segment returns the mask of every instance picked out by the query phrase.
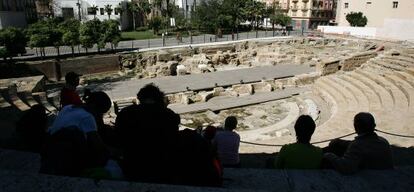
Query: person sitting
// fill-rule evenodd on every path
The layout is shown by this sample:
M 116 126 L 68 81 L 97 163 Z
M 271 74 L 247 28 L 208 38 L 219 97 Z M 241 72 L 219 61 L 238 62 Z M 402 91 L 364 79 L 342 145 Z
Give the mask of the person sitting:
M 120 147 L 123 152 L 123 159 L 121 163 L 121 167 L 127 179 L 135 181 L 158 183 L 172 183 L 173 178 L 175 173 L 173 171 L 175 164 L 172 162 L 177 159 L 174 151 L 175 149 L 180 120 L 180 116 L 168 108 L 165 99 L 164 93 L 159 88 L 152 84 L 148 84 L 138 92 L 137 97 L 140 103 L 129 106 L 121 110 L 116 118 L 115 127 L 115 131 L 120 142 Z
M 354 127 L 357 134 L 354 141 L 349 142 L 349 146 L 347 147 L 345 152 L 343 156 L 338 156 L 331 152 L 325 153 L 324 158 L 338 171 L 345 174 L 349 174 L 354 173 L 361 169 L 393 169 L 393 163 L 392 154 L 391 150 L 390 145 L 387 140 L 379 136 L 375 132 L 375 128 L 376 126 L 374 117 L 370 113 L 362 112 L 357 114 L 354 118 Z M 334 142 L 339 143 L 338 140 Z M 330 144 L 331 146 L 335 144 Z
M 81 105 L 82 103 L 82 101 L 79 95 L 76 91 L 76 88 L 79 84 L 80 79 L 78 78 L 82 75 L 80 75 L 74 72 L 68 72 L 65 76 L 65 85 L 62 89 L 60 95 L 60 102 L 61 108 L 65 107 L 67 105 Z
M 236 129 L 237 125 L 237 121 L 236 117 L 232 116 L 230 116 L 225 119 L 224 129 L 223 131 L 219 131 L 217 132 L 213 141 L 213 144 L 217 150 L 218 155 L 219 159 L 224 167 L 231 167 L 235 168 L 240 167 L 239 150 L 240 140 L 240 136 L 235 132 L 233 131 Z
M 95 114 L 102 114 L 108 111 L 111 106 L 111 101 L 107 94 L 103 92 L 93 92 L 84 105 L 66 105 L 58 114 L 52 125 L 48 130 L 48 134 L 44 150 L 41 155 L 42 156 L 41 165 L 41 173 L 72 176 L 89 176 L 101 178 L 108 178 L 111 176 L 103 170 L 109 158 L 109 153 L 105 145 L 102 141 L 97 132 L 97 127 L 95 118 Z
M 222 168 L 216 158 L 215 152 L 211 150 L 211 146 L 205 138 L 194 130 L 187 129 L 178 132 L 178 137 L 176 151 L 176 160 L 174 164 L 175 169 L 174 184 L 188 185 L 199 186 L 205 186 L 218 187 L 222 185 Z
M 311 116 L 305 115 L 301 115 L 297 120 L 294 126 L 295 131 L 296 135 L 297 141 L 296 143 L 284 145 L 281 149 L 279 153 L 275 164 L 277 169 L 316 169 L 320 168 L 323 155 L 321 148 L 314 146 L 310 143 L 311 137 L 313 134 L 316 126 L 314 121 Z
M 46 134 L 47 128 L 47 123 L 48 119 L 47 118 L 46 109 L 41 105 L 38 104 L 33 106 L 27 111 L 23 115 L 16 124 L 16 130 L 19 136 L 22 138 L 23 148 L 25 150 L 38 153 L 41 151 Z

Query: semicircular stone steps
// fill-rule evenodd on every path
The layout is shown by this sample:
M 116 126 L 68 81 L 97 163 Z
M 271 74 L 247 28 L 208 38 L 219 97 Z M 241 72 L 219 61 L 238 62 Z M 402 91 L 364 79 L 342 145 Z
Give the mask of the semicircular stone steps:
M 382 86 L 377 83 L 373 80 L 361 74 L 354 71 L 354 72 L 349 73 L 349 77 L 357 80 L 354 82 L 359 82 L 362 84 L 368 86 L 363 89 L 367 93 L 371 91 L 378 97 L 370 97 L 373 98 L 369 100 L 370 104 L 370 106 L 377 106 L 375 107 L 370 107 L 370 112 L 372 112 L 375 117 L 379 117 L 376 120 L 378 125 L 385 125 L 389 123 L 389 122 L 393 120 L 392 116 L 389 116 L 389 113 L 393 111 L 394 107 L 394 102 L 393 98 L 389 92 Z M 378 100 L 379 97 L 380 102 L 378 105 L 374 103 L 379 101 Z
M 347 89 L 353 96 L 357 102 L 357 106 L 358 105 L 360 110 L 363 111 L 369 111 L 369 102 L 368 98 L 360 89 L 349 82 L 343 79 L 343 76 L 347 76 L 345 75 L 336 75 L 338 76 L 334 76 L 334 80 Z
M 355 103 L 358 101 L 352 101 L 343 94 L 337 86 L 339 86 L 335 82 L 327 78 L 324 77 L 317 80 L 314 88 L 321 92 L 324 96 L 331 100 L 335 107 L 335 109 L 332 113 L 331 118 L 316 129 L 313 138 L 314 141 L 316 137 L 318 141 L 319 140 L 328 139 L 353 132 L 352 118 L 358 110 L 358 106 L 354 105 L 350 105 L 349 101 L 350 102 Z
M 399 56 L 383 56 L 382 58 L 387 60 L 398 61 L 404 62 L 408 64 L 412 63 L 410 64 L 413 64 L 414 63 L 414 59 L 410 57 L 406 57 L 406 56 L 401 55 Z
M 358 80 L 369 87 L 379 96 L 383 110 L 392 109 L 394 108 L 394 101 L 390 93 L 383 87 L 378 84 L 374 81 L 367 77 L 355 71 L 354 71 L 350 73 L 350 77 L 354 78 Z
M 349 83 L 354 86 L 354 88 L 359 90 L 364 96 L 368 102 L 368 111 L 376 113 L 377 112 L 382 110 L 382 102 L 380 97 L 378 93 L 376 93 L 373 89 L 362 82 L 361 81 L 354 78 L 351 73 L 347 73 L 347 74 L 339 77 L 348 82 Z

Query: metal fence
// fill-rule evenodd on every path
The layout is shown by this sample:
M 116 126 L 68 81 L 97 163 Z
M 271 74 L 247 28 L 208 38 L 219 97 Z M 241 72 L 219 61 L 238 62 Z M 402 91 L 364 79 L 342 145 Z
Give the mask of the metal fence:
M 198 44 L 218 42 L 223 42 L 241 40 L 261 38 L 282 36 L 287 35 L 296 36 L 303 35 L 303 31 L 291 31 L 287 34 L 280 31 L 252 31 L 248 32 L 244 32 L 236 34 L 226 34 L 219 38 L 217 36 L 209 34 L 204 34 L 193 36 L 183 37 L 178 39 L 176 36 L 166 36 L 163 38 L 152 39 L 142 40 L 137 40 L 121 41 L 113 51 L 109 43 L 103 48 L 98 51 L 96 44 L 93 48 L 86 49 L 79 46 L 75 46 L 74 51 L 75 55 L 90 53 L 107 52 L 112 51 L 116 52 L 127 51 L 131 51 L 146 48 L 154 48 L 175 46 L 184 45 Z M 40 48 L 27 48 L 27 53 L 23 56 L 19 58 L 33 58 L 40 57 Z M 58 50 L 54 47 L 47 47 L 43 50 L 45 51 L 45 56 L 49 57 L 58 56 Z M 59 55 L 72 55 L 72 48 L 68 46 L 61 46 L 59 49 Z

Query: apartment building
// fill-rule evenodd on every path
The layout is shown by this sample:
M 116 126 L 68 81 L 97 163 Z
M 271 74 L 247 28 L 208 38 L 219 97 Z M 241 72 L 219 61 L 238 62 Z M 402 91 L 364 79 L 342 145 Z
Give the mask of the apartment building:
M 339 26 L 350 26 L 346 19 L 346 15 L 351 12 L 362 12 L 366 16 L 368 20 L 367 27 L 383 27 L 384 23 L 387 19 L 398 20 L 414 20 L 414 0 L 338 0 L 337 13 L 336 19 Z
M 11 26 L 16 27 L 26 27 L 28 23 L 29 24 L 35 22 L 37 19 L 36 9 L 35 2 L 34 0 L 0 0 L 0 29 Z
M 310 29 L 308 28 L 315 29 L 319 25 L 331 25 L 335 23 L 335 10 L 336 0 L 260 0 L 265 3 L 269 6 L 276 4 L 292 18 L 292 26 L 296 29 Z

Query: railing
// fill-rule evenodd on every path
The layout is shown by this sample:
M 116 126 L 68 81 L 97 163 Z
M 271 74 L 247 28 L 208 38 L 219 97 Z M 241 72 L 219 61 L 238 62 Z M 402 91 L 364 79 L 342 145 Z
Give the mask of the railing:
M 203 34 L 195 36 L 186 37 L 178 38 L 175 36 L 167 36 L 163 38 L 140 40 L 135 40 L 123 41 L 119 42 L 117 46 L 112 49 L 111 48 L 110 44 L 106 44 L 106 46 L 98 51 L 97 45 L 94 45 L 94 47 L 87 50 L 80 46 L 75 46 L 73 54 L 76 56 L 88 54 L 115 52 L 131 51 L 136 50 L 147 48 L 153 48 L 164 47 L 177 46 L 208 43 L 221 42 L 241 40 L 250 39 L 272 37 L 287 35 L 299 35 L 302 33 L 299 31 L 292 31 L 287 34 L 280 31 L 263 30 L 259 31 L 253 31 L 230 34 L 225 34 L 220 37 L 210 34 Z M 25 55 L 16 57 L 15 58 L 25 59 L 36 58 L 41 58 L 40 52 L 40 48 L 31 48 L 27 47 L 26 49 L 27 53 Z M 72 48 L 68 46 L 60 46 L 59 51 L 59 56 L 72 56 Z M 54 47 L 45 47 L 45 57 L 53 57 L 58 56 L 58 50 Z M 271 24 L 270 26 L 262 26 L 265 28 L 271 28 Z

